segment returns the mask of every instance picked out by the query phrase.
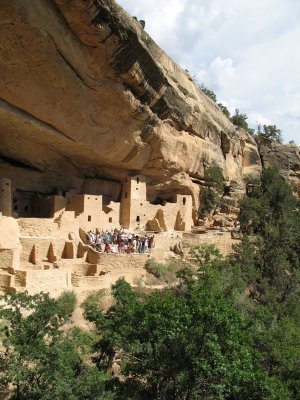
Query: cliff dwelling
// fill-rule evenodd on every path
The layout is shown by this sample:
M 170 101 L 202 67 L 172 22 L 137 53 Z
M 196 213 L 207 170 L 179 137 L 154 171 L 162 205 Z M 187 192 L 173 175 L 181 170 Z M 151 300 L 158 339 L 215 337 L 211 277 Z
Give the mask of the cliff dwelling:
M 43 195 L 33 192 L 25 192 L 14 188 L 10 180 L 5 178 L 1 180 L 0 197 L 0 212 L 5 216 L 24 219 L 29 218 L 44 218 L 53 220 L 53 224 L 58 222 L 61 228 L 66 230 L 69 225 L 70 230 L 77 226 L 86 230 L 93 229 L 109 229 L 121 226 L 122 228 L 135 230 L 136 229 L 154 231 L 165 231 L 169 230 L 186 231 L 190 230 L 193 224 L 192 213 L 193 206 L 191 195 L 183 195 L 174 193 L 170 201 L 164 200 L 151 202 L 147 200 L 147 186 L 145 177 L 141 175 L 127 176 L 123 183 L 120 202 L 109 201 L 104 203 L 102 192 L 96 195 L 88 194 L 76 194 L 72 189 L 64 194 Z
M 174 194 L 170 200 L 156 199 L 151 202 L 147 199 L 147 180 L 142 174 L 131 174 L 124 179 L 119 201 L 108 201 L 109 197 L 115 197 L 113 193 L 103 195 L 100 190 L 98 194 L 79 194 L 71 190 L 64 193 L 45 195 L 30 191 L 21 191 L 7 178 L 1 179 L 0 195 L 1 231 L 2 236 L 8 235 L 8 245 L 2 244 L 0 251 L 0 260 L 1 264 L 0 285 L 3 290 L 22 288 L 29 290 L 44 289 L 50 291 L 61 290 L 68 287 L 91 286 L 99 285 L 107 271 L 103 270 L 103 265 L 110 267 L 116 264 L 120 270 L 125 260 L 118 260 L 89 244 L 87 232 L 112 232 L 121 231 L 150 234 L 171 231 L 189 231 L 193 225 L 192 212 L 192 195 Z M 133 256 L 126 256 L 126 263 L 132 266 L 143 267 L 145 259 L 137 254 Z

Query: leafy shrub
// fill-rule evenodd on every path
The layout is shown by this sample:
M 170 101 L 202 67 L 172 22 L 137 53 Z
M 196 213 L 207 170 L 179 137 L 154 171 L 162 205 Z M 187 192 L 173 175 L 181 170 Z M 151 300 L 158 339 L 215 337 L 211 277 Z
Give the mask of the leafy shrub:
M 224 192 L 224 178 L 220 168 L 216 166 L 212 166 L 207 168 L 204 175 L 204 178 L 208 186 L 202 189 L 200 196 L 200 205 L 199 214 L 202 218 L 210 214 L 218 204 Z
M 85 299 L 82 304 L 82 305 L 84 308 L 92 305 L 96 305 L 100 307 L 101 307 L 105 294 L 105 290 L 103 289 L 99 289 L 101 290 L 96 290 L 90 293 Z
M 273 141 L 278 143 L 282 143 L 282 139 L 281 130 L 274 125 L 258 125 L 257 129 L 256 138 L 259 139 L 263 139 L 267 141 Z
M 57 301 L 60 307 L 65 311 L 66 315 L 71 316 L 74 311 L 75 308 L 77 303 L 77 299 L 76 294 L 72 291 L 65 291 L 58 297 Z
M 200 88 L 203 93 L 215 102 L 217 102 L 217 98 L 215 93 L 211 90 L 205 87 L 204 84 L 201 84 L 199 88 Z
M 198 260 L 199 262 L 207 264 L 211 263 L 213 260 L 221 258 L 221 254 L 219 250 L 215 245 L 209 244 L 202 244 L 197 246 L 193 246 L 190 250 L 190 254 Z
M 225 107 L 222 103 L 218 103 L 218 105 L 221 110 L 228 119 L 230 118 L 230 113 L 226 106 Z
M 236 131 L 234 130 L 230 130 L 225 133 L 231 138 L 234 138 L 238 136 Z
M 246 184 L 254 184 L 258 185 L 260 182 L 260 176 L 257 174 L 250 173 L 244 176 L 244 180 Z
M 235 113 L 231 118 L 231 122 L 235 125 L 244 129 L 248 131 L 249 128 L 246 120 L 248 119 L 247 115 L 244 113 L 240 113 L 239 109 L 237 109 L 236 108 Z
M 152 258 L 150 258 L 150 259 L 146 261 L 145 268 L 147 272 L 153 275 L 157 278 L 161 278 L 166 271 L 166 267 L 164 264 L 158 263 Z

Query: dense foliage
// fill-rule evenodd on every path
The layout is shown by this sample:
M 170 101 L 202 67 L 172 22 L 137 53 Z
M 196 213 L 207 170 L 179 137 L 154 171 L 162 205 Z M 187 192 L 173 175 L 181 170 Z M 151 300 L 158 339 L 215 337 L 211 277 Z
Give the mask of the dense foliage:
M 224 178 L 220 168 L 216 166 L 211 166 L 206 169 L 204 173 L 204 179 L 207 185 L 202 190 L 200 194 L 200 203 L 199 216 L 203 217 L 207 216 L 213 212 L 219 204 L 222 197 L 224 193 Z
M 247 130 L 249 129 L 247 121 L 248 118 L 246 114 L 244 113 L 240 113 L 239 109 L 237 109 L 236 108 L 235 113 L 231 118 L 231 122 L 235 125 L 244 129 Z
M 9 387 L 11 399 L 47 399 L 185 400 L 203 399 L 214 400 L 300 400 L 300 231 L 299 205 L 293 196 L 289 187 L 276 170 L 268 169 L 263 172 L 261 184 L 241 201 L 241 223 L 250 226 L 250 235 L 244 235 L 231 256 L 224 259 L 214 246 L 197 246 L 190 251 L 196 265 L 182 268 L 178 273 L 178 285 L 146 294 L 135 290 L 122 278 L 111 288 L 115 303 L 106 311 L 102 311 L 99 296 L 92 296 L 84 303 L 85 317 L 95 325 L 95 333 L 89 334 L 66 326 L 75 305 L 74 295 L 66 293 L 55 301 L 44 294 L 30 296 L 25 293 L 11 293 L 3 296 L 0 302 L 1 333 L 2 337 L 0 380 L 3 390 Z M 118 371 L 113 376 L 107 371 Z
M 98 369 L 88 361 L 88 356 L 91 351 L 92 336 L 77 329 L 63 330 L 62 328 L 69 320 L 70 316 L 74 309 L 76 298 L 72 293 L 66 293 L 56 300 L 52 299 L 46 294 L 29 295 L 25 293 L 11 293 L 2 296 L 0 309 L 2 349 L 0 351 L 0 388 L 3 394 L 10 385 L 10 398 L 17 400 L 53 400 L 68 399 L 72 400 L 109 399 L 110 393 L 105 390 L 105 383 L 108 378 L 108 374 Z

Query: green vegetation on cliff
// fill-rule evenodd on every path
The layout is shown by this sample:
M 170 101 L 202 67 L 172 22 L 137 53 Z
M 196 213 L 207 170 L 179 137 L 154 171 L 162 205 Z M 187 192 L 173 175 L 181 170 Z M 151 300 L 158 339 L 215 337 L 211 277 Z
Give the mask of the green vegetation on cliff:
M 224 193 L 224 178 L 222 172 L 220 168 L 216 166 L 211 166 L 206 169 L 204 175 L 204 179 L 207 185 L 202 190 L 200 194 L 200 203 L 199 216 L 202 217 L 208 216 L 210 214 L 215 210 L 219 203 Z

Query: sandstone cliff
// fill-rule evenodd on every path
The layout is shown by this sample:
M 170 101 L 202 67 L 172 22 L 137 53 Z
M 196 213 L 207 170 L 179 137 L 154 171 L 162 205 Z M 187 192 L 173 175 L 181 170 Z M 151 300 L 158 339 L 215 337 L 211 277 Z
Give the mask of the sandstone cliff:
M 300 197 L 300 150 L 297 145 L 289 144 L 280 144 L 275 142 L 267 143 L 261 142 L 258 146 L 262 161 L 263 167 L 276 166 L 279 170 L 283 178 L 288 182 L 289 182 L 295 194 Z
M 214 103 L 199 90 L 187 72 L 177 65 L 158 47 L 141 26 L 112 0 L 2 0 L 0 13 L 1 23 L 0 127 L 1 131 L 0 156 L 0 177 L 10 178 L 17 190 L 49 194 L 73 189 L 76 193 L 100 190 L 116 202 L 120 193 L 120 183 L 129 172 L 141 172 L 147 177 L 149 201 L 159 196 L 167 198 L 170 193 L 192 194 L 196 210 L 205 166 L 214 165 L 220 166 L 231 189 L 231 196 L 238 197 L 244 190 L 243 175 L 260 173 L 261 163 L 255 141 L 245 132 L 237 130 Z

